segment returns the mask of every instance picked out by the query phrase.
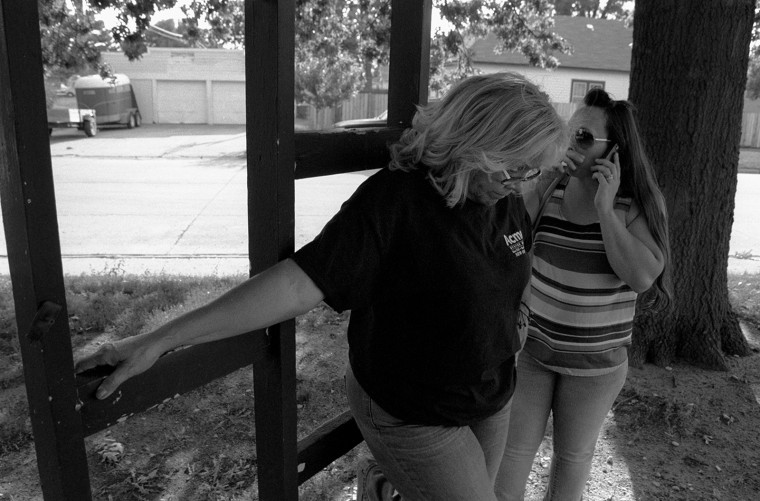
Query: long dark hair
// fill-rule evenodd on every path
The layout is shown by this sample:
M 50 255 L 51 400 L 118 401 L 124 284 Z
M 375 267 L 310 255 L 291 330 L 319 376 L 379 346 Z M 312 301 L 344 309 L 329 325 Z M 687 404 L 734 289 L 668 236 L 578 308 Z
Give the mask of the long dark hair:
M 584 98 L 584 105 L 602 109 L 606 115 L 608 139 L 619 146 L 618 152 L 621 168 L 621 176 L 620 195 L 630 197 L 636 201 L 647 220 L 648 227 L 656 243 L 664 255 L 665 261 L 664 269 L 646 295 L 643 302 L 644 306 L 650 306 L 657 310 L 662 310 L 668 307 L 672 298 L 670 278 L 670 253 L 667 208 L 658 184 L 653 166 L 647 154 L 644 142 L 637 125 L 635 105 L 625 100 L 613 100 L 605 90 L 595 87 L 589 91 Z

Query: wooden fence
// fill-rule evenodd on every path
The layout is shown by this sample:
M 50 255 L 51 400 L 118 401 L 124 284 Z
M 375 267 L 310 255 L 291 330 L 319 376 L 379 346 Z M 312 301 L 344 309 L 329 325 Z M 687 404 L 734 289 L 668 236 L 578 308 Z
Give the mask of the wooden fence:
M 335 122 L 342 120 L 370 118 L 378 115 L 387 109 L 388 96 L 386 91 L 380 90 L 372 93 L 360 93 L 342 102 L 339 108 L 327 108 L 318 110 L 311 106 L 305 106 L 298 114 L 303 114 L 300 118 L 304 120 L 302 124 L 306 128 L 314 130 L 330 129 Z M 568 120 L 572 114 L 578 107 L 577 103 L 552 103 L 555 108 L 563 119 Z
M 369 118 L 377 116 L 387 109 L 388 105 L 388 96 L 387 91 L 378 91 L 370 93 L 360 93 L 353 97 L 343 101 L 339 107 L 333 108 L 317 109 L 312 106 L 306 106 L 303 111 L 303 116 L 299 118 L 304 119 L 306 128 L 314 130 L 322 130 L 331 128 L 335 122 L 343 120 Z
M 740 147 L 745 148 L 760 148 L 760 113 L 744 113 L 742 121 L 742 131 L 740 143 Z
M 362 93 L 342 102 L 340 109 L 330 108 L 318 110 L 309 105 L 306 119 L 308 123 L 307 128 L 317 130 L 330 129 L 335 122 L 342 120 L 373 117 L 378 115 L 387 108 L 387 94 L 382 91 L 372 93 Z M 754 113 L 744 112 L 742 120 L 742 133 L 739 147 L 746 148 L 760 148 L 760 113 Z M 577 108 L 579 103 L 552 103 L 555 108 L 563 119 L 568 120 Z

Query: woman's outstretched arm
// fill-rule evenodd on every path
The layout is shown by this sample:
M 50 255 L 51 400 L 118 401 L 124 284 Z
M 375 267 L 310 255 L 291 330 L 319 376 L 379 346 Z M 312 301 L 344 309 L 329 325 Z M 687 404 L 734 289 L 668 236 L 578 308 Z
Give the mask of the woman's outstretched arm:
M 294 317 L 310 310 L 324 298 L 324 294 L 294 261 L 286 259 L 232 289 L 208 304 L 186 313 L 168 322 L 154 331 L 104 345 L 94 353 L 76 361 L 75 369 L 78 373 L 100 365 L 116 365 L 116 370 L 102 382 L 96 394 L 98 398 L 106 398 L 124 381 L 150 368 L 161 355 L 181 346 L 199 344 L 234 336 L 266 327 Z

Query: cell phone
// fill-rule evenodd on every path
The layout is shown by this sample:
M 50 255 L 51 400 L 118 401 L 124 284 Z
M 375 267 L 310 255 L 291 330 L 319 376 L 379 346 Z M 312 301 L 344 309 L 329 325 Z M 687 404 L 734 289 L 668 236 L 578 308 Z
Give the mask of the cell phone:
M 614 144 L 608 153 L 605 158 L 605 160 L 611 160 L 614 154 L 619 150 L 619 146 L 616 144 Z

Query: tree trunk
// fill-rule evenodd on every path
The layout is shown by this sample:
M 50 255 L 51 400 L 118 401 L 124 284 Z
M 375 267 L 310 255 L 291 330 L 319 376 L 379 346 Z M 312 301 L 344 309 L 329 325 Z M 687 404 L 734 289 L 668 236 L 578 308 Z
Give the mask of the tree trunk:
M 631 360 L 635 366 L 649 361 L 663 366 L 677 357 L 701 367 L 726 370 L 724 355 L 748 355 L 749 349 L 728 300 L 727 263 L 736 191 L 744 89 L 746 81 L 750 37 L 753 23 L 755 0 L 637 0 L 635 4 L 630 99 L 638 107 L 640 125 L 666 199 L 669 215 L 674 301 L 671 311 L 654 315 L 643 313 L 636 318 Z

